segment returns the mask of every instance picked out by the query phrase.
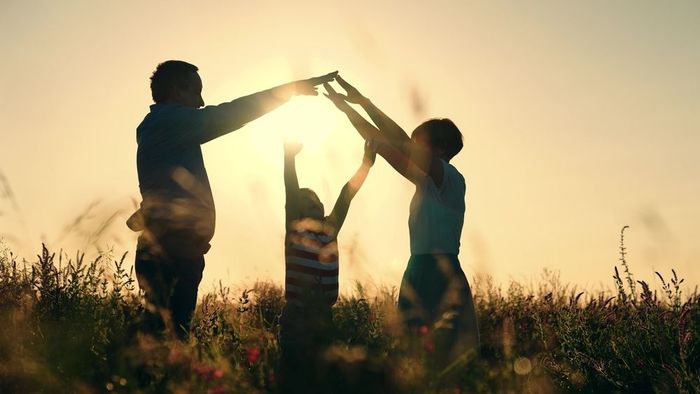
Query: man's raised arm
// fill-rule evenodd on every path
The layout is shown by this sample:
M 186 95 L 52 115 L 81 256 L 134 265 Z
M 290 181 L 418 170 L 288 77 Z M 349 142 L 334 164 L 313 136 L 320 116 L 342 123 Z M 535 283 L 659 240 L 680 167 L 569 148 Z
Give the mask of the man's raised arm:
M 195 143 L 202 144 L 238 129 L 246 124 L 275 109 L 295 95 L 317 95 L 316 86 L 334 79 L 338 72 L 334 72 L 318 77 L 296 81 L 285 84 L 246 96 L 241 97 L 229 102 L 197 109 L 193 108 L 179 108 L 172 121 L 175 122 L 171 126 L 183 131 L 175 135 L 171 135 L 170 138 L 181 139 L 182 144 Z

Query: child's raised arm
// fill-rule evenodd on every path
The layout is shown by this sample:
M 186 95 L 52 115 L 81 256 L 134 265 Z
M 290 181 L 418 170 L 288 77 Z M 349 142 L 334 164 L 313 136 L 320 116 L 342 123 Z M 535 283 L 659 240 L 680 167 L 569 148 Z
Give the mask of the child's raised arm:
M 376 158 L 376 150 L 372 142 L 366 140 L 362 162 L 355 174 L 351 178 L 344 186 L 341 191 L 331 213 L 328 217 L 327 220 L 334 229 L 334 234 L 337 235 L 345 220 L 352 200 L 362 186 Z
M 284 177 L 286 200 L 285 208 L 286 220 L 286 224 L 288 227 L 291 222 L 300 218 L 300 203 L 298 177 L 297 176 L 295 162 L 296 155 L 301 151 L 302 145 L 298 143 L 286 142 L 284 147 L 285 151 L 284 156 Z

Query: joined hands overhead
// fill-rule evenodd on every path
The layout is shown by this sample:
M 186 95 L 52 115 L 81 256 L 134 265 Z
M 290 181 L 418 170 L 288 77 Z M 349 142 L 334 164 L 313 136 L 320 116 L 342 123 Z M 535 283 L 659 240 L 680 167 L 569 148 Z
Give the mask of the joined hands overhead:
M 345 80 L 339 75 L 335 75 L 335 81 L 345 90 L 345 94 L 339 93 L 327 82 L 323 84 L 326 91 L 324 95 L 328 98 L 340 109 L 344 111 L 345 109 L 350 108 L 346 103 L 361 104 L 366 103 L 367 98 L 360 93 L 358 89 L 353 86 Z
M 295 93 L 299 95 L 307 95 L 316 96 L 318 95 L 317 86 L 321 84 L 325 84 L 335 79 L 339 71 L 335 71 L 324 75 L 303 80 L 299 80 L 291 83 L 293 85 Z
M 346 96 L 340 94 L 327 82 L 323 84 L 326 91 L 325 96 L 335 104 L 337 108 L 344 112 L 345 112 L 351 108 L 346 100 Z
M 358 104 L 362 103 L 362 101 L 367 99 L 357 89 L 346 81 L 340 76 L 337 74 L 335 79 L 342 88 L 346 90 L 346 95 L 339 95 L 345 99 L 343 100 L 353 103 Z

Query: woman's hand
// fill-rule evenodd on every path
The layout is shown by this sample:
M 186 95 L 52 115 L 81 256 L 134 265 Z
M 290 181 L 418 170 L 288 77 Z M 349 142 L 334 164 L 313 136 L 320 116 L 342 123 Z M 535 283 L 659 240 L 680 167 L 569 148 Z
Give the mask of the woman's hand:
M 343 96 L 346 101 L 357 104 L 361 104 L 363 100 L 367 100 L 357 89 L 342 78 L 338 75 L 336 75 L 335 79 L 342 88 L 346 90 L 346 94 L 347 95 Z
M 344 112 L 351 110 L 350 106 L 346 101 L 344 96 L 338 93 L 334 90 L 330 84 L 324 83 L 324 87 L 327 93 L 324 95 L 335 104 L 337 108 Z

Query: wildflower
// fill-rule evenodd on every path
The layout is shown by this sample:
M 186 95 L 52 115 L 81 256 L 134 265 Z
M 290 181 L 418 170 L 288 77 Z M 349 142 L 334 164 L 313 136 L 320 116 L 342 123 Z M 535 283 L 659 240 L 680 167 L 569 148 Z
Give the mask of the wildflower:
M 428 334 L 429 332 L 429 330 L 427 326 L 425 325 L 423 325 L 419 327 L 418 332 L 420 335 L 424 336 Z
M 220 369 L 214 369 L 212 373 L 212 377 L 215 379 L 220 379 L 224 376 L 224 372 Z
M 258 360 L 260 355 L 260 349 L 257 347 L 254 347 L 246 349 L 246 354 L 248 363 L 252 365 L 253 364 L 257 363 Z
M 175 364 L 179 362 L 181 360 L 182 356 L 182 352 L 175 348 L 172 348 L 169 353 L 168 358 L 168 362 L 171 364 Z

